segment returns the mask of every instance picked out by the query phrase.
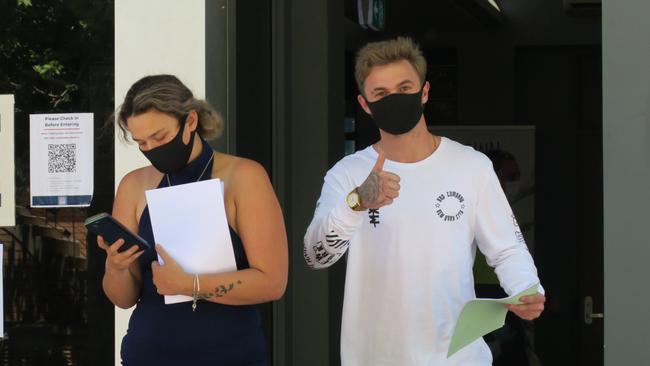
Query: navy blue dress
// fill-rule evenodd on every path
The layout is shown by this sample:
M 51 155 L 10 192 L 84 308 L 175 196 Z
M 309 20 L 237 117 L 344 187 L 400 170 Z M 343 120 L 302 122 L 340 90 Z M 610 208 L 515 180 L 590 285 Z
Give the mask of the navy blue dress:
M 195 312 L 192 311 L 192 302 L 164 305 L 164 297 L 156 292 L 152 281 L 151 262 L 158 259 L 154 248 L 145 251 L 139 259 L 142 272 L 142 293 L 129 322 L 127 334 L 123 339 L 121 349 L 122 364 L 127 366 L 138 365 L 176 365 L 199 366 L 209 365 L 240 366 L 257 366 L 266 365 L 266 347 L 258 308 L 254 305 L 232 306 L 203 301 L 199 301 Z M 170 175 L 170 181 L 172 185 L 195 182 L 207 165 L 204 176 L 200 180 L 210 179 L 212 168 L 211 155 L 214 150 L 203 140 L 203 148 L 200 156 L 179 172 Z M 231 227 L 230 232 L 238 270 L 249 267 L 241 240 Z M 139 222 L 139 235 L 150 243 L 154 243 L 148 208 L 145 208 Z M 158 187 L 167 187 L 167 181 L 164 177 Z

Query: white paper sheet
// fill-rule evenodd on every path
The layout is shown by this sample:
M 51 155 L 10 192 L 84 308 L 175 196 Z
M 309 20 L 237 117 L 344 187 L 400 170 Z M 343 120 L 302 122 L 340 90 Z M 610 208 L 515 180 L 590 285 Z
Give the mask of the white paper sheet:
M 186 272 L 203 274 L 233 271 L 237 270 L 224 204 L 222 183 L 218 178 L 204 181 L 145 191 L 149 209 L 155 242 L 163 246 L 170 256 L 175 259 Z M 165 304 L 192 301 L 191 297 L 180 295 L 174 296 L 165 296 Z
M 93 143 L 93 113 L 68 113 L 66 114 L 30 114 L 30 190 L 32 207 L 87 207 L 91 203 L 93 191 L 93 166 L 94 158 Z
M 15 172 L 14 137 L 14 99 L 13 95 L 0 95 L 0 192 L 0 227 L 6 226 L 10 227 L 15 225 Z

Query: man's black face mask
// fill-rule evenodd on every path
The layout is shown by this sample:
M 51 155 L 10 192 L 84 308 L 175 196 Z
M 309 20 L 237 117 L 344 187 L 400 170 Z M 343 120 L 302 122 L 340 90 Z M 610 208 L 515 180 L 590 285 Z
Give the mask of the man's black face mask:
M 413 129 L 421 118 L 423 111 L 423 105 L 421 101 L 423 91 L 421 88 L 420 91 L 412 94 L 398 93 L 388 95 L 377 101 L 373 102 L 367 102 L 368 108 L 370 109 L 373 120 L 377 127 L 386 132 L 393 135 L 401 135 Z

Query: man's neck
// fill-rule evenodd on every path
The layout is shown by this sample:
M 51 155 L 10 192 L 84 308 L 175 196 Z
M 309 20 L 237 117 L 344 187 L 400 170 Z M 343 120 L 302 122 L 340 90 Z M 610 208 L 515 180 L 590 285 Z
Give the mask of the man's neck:
M 440 138 L 429 133 L 423 116 L 415 127 L 410 131 L 401 135 L 393 135 L 380 131 L 381 136 L 381 140 L 374 145 L 376 147 L 379 145 L 384 151 L 387 159 L 390 160 L 403 163 L 414 163 L 425 159 L 435 152 L 439 144 Z

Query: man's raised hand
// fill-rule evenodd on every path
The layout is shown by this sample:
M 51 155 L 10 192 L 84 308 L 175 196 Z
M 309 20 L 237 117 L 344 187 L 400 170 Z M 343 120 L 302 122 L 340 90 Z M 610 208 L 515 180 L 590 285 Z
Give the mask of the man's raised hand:
M 399 196 L 400 184 L 400 177 L 394 173 L 388 172 L 383 170 L 383 166 L 386 159 L 383 149 L 377 147 L 378 156 L 377 160 L 368 177 L 357 189 L 361 200 L 361 206 L 365 208 L 376 209 L 390 204 Z

